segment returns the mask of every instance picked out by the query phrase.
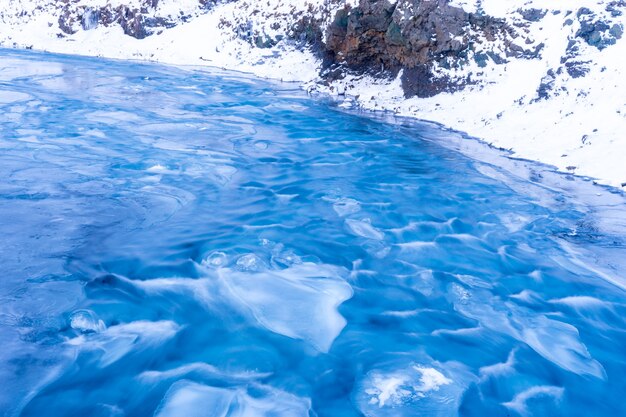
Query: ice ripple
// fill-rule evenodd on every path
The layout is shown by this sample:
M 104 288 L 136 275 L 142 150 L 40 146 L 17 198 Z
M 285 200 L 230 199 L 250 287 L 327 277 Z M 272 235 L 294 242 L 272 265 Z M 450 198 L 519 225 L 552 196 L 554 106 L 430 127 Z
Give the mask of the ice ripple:
M 236 268 L 220 267 L 216 269 L 213 264 L 207 273 L 216 274 L 216 278 L 187 279 L 183 278 L 164 278 L 138 282 L 126 280 L 127 284 L 144 289 L 149 294 L 155 294 L 173 292 L 183 297 L 195 299 L 209 309 L 222 309 L 224 301 L 231 308 L 264 328 L 287 337 L 304 341 L 310 344 L 321 352 L 328 352 L 334 340 L 346 325 L 346 320 L 338 311 L 338 306 L 353 296 L 352 288 L 344 279 L 349 273 L 343 268 L 330 265 L 304 262 L 277 270 L 259 268 L 258 256 L 254 254 L 244 255 L 243 268 L 238 260 Z
M 576 374 L 589 375 L 602 379 L 606 379 L 606 374 L 601 364 L 592 358 L 586 346 L 581 342 L 578 330 L 570 324 L 552 319 L 510 302 L 504 302 L 485 291 L 469 291 L 458 285 L 452 284 L 452 294 L 454 301 L 454 308 L 462 314 L 477 321 L 484 327 L 493 331 L 504 333 L 526 344 L 544 358 L 560 367 Z
M 309 399 L 297 397 L 284 391 L 265 386 L 255 386 L 248 390 L 242 388 L 230 389 L 208 386 L 185 380 L 180 380 L 171 386 L 155 413 L 155 417 L 304 417 L 309 416 L 311 404 Z
M 226 268 L 218 270 L 221 281 L 229 291 L 240 308 L 248 311 L 261 325 L 274 332 L 289 337 L 306 341 L 310 343 L 322 352 L 328 352 L 334 340 L 345 326 L 347 321 L 337 312 L 338 306 L 352 297 L 353 290 L 342 277 L 348 274 L 344 269 L 328 265 L 322 265 L 306 262 L 281 270 L 247 273 Z

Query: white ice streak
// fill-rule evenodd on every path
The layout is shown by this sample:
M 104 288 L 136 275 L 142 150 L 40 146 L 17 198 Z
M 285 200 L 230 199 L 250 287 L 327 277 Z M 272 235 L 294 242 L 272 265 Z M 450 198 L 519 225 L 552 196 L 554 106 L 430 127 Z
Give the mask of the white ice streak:
M 238 262 L 233 269 L 209 264 L 206 272 L 211 278 L 192 279 L 182 278 L 165 278 L 142 281 L 128 281 L 132 285 L 142 288 L 148 295 L 172 292 L 195 300 L 209 309 L 222 309 L 225 303 L 243 316 L 272 332 L 307 342 L 321 352 L 327 352 L 335 339 L 346 325 L 346 321 L 338 311 L 338 306 L 352 297 L 353 292 L 351 286 L 343 279 L 349 274 L 345 268 L 309 262 L 297 263 L 283 269 L 269 269 L 268 265 L 258 263 L 259 257 L 250 253 L 242 263 Z
M 428 364 L 418 363 L 410 363 L 391 367 L 387 365 L 368 372 L 356 386 L 355 399 L 360 410 L 366 417 L 399 417 L 421 415 L 448 417 L 456 416 L 461 399 L 469 381 L 475 378 L 459 363 L 451 362 L 442 365 L 437 362 L 428 362 Z
M 510 401 L 503 404 L 504 406 L 517 412 L 523 416 L 528 415 L 527 402 L 531 399 L 542 397 L 546 397 L 551 398 L 555 401 L 559 401 L 564 393 L 564 389 L 562 387 L 550 386 L 534 386 L 518 394 Z
M 482 380 L 485 380 L 493 376 L 498 376 L 510 374 L 515 372 L 515 357 L 516 349 L 513 349 L 509 354 L 506 361 L 502 363 L 495 363 L 497 364 L 481 367 L 479 370 L 479 374 Z
M 378 229 L 372 225 L 369 219 L 360 220 L 350 219 L 346 219 L 345 222 L 351 232 L 355 235 L 369 239 L 376 240 L 384 240 L 385 234 Z
M 503 302 L 499 298 L 491 296 L 488 291 L 479 291 L 471 292 L 458 285 L 452 284 L 452 293 L 454 300 L 454 308 L 462 314 L 479 322 L 483 327 L 493 331 L 504 333 L 526 344 L 545 359 L 564 369 L 577 374 L 593 376 L 602 379 L 606 379 L 606 374 L 601 364 L 592 358 L 585 345 L 581 342 L 578 330 L 570 324 L 552 319 L 510 302 Z
M 160 382 L 166 380 L 175 380 L 184 378 L 203 379 L 201 380 L 214 379 L 219 381 L 242 382 L 256 380 L 270 376 L 272 374 L 251 371 L 235 372 L 226 372 L 221 370 L 216 367 L 206 363 L 200 362 L 194 362 L 175 368 L 162 371 L 146 371 L 141 373 L 138 377 L 143 383 L 151 383 Z
M 308 417 L 311 406 L 310 400 L 306 398 L 301 398 L 281 390 L 266 386 L 255 386 L 254 395 L 249 394 L 245 389 L 241 388 L 230 389 L 205 385 L 186 380 L 182 380 L 173 384 L 167 392 L 155 414 L 156 417 L 304 417 Z
M 146 321 L 137 321 L 109 327 L 100 333 L 81 335 L 72 339 L 67 342 L 69 345 L 76 346 L 79 350 L 96 352 L 100 355 L 99 360 L 100 367 L 105 367 L 119 360 L 131 352 L 139 352 L 143 350 L 156 347 L 173 337 L 179 331 L 180 326 L 171 321 L 160 321 L 156 322 Z
M 604 301 L 594 297 L 588 296 L 569 296 L 567 297 L 550 300 L 551 303 L 560 305 L 564 305 L 577 310 L 592 310 L 606 308 L 611 308 L 611 303 Z
M 226 268 L 218 270 L 221 283 L 226 287 L 237 307 L 253 316 L 262 326 L 274 332 L 291 338 L 304 340 L 323 352 L 327 352 L 335 339 L 346 325 L 346 321 L 337 310 L 339 305 L 352 297 L 353 291 L 349 284 L 341 278 L 347 274 L 342 268 L 326 265 L 321 265 L 308 262 L 294 265 L 286 269 L 248 273 Z
M 8 90 L 0 89 L 0 105 L 4 105 L 12 103 L 21 102 L 26 101 L 31 99 L 32 97 L 26 93 Z

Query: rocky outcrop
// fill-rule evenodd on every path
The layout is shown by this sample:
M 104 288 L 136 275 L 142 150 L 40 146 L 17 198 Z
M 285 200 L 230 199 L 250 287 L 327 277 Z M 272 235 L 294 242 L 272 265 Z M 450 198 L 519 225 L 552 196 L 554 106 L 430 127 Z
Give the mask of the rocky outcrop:
M 472 59 L 480 66 L 485 66 L 488 59 L 503 64 L 507 57 L 538 53 L 526 50 L 514 44 L 512 40 L 518 36 L 514 29 L 501 20 L 481 14 L 469 13 L 460 8 L 449 5 L 448 0 L 399 0 L 395 3 L 388 0 L 361 0 L 356 8 L 346 7 L 338 11 L 328 29 L 325 41 L 325 52 L 329 67 L 340 65 L 355 71 L 366 71 L 394 76 L 402 70 L 402 83 L 406 96 L 428 97 L 443 91 L 451 91 L 461 88 L 471 80 L 442 75 L 440 70 L 448 70 L 463 67 Z M 495 53 L 487 45 L 501 44 L 504 54 Z
M 580 27 L 575 36 L 582 39 L 588 44 L 601 50 L 616 43 L 623 35 L 623 27 L 619 24 L 600 18 L 588 8 L 584 7 L 578 10 L 577 15 L 580 25 Z M 621 13 L 619 6 L 624 7 L 624 2 L 613 2 L 613 4 L 607 6 L 607 10 L 619 16 Z

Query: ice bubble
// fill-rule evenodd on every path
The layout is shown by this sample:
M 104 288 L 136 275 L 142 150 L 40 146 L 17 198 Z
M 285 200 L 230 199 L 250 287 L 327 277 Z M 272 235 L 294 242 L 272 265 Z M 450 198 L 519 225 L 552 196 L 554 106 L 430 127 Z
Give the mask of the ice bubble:
M 223 267 L 227 265 L 228 259 L 227 255 L 224 252 L 216 251 L 211 253 L 202 260 L 201 264 L 206 267 L 214 268 Z
M 356 396 L 358 407 L 366 417 L 397 417 L 421 415 L 438 416 L 456 416 L 462 395 L 465 389 L 464 377 L 460 376 L 461 381 L 456 383 L 451 372 L 437 365 L 411 364 L 401 368 L 385 369 L 377 369 L 369 372 L 358 385 Z
M 283 268 L 302 263 L 302 259 L 293 251 L 289 249 L 285 250 L 282 244 L 280 244 L 275 246 L 272 256 L 271 261 L 273 267 L 278 268 Z
M 382 374 L 376 371 L 370 375 L 371 388 L 366 389 L 365 393 L 371 396 L 369 403 L 377 405 L 381 408 L 386 405 L 397 406 L 414 398 L 423 398 L 430 391 L 439 391 L 441 386 L 451 384 L 453 381 L 446 377 L 438 370 L 431 368 L 415 365 L 407 372 L 403 372 L 387 375 Z M 420 374 L 416 380 L 415 371 Z
M 365 393 L 371 396 L 369 403 L 378 405 L 380 408 L 387 404 L 398 405 L 402 403 L 407 398 L 414 394 L 410 389 L 401 388 L 406 384 L 408 378 L 404 375 L 390 375 L 386 376 L 376 373 L 372 375 L 372 388 L 365 389 Z
M 421 373 L 420 382 L 421 385 L 416 389 L 420 392 L 438 391 L 441 386 L 451 384 L 453 381 L 446 377 L 439 371 L 433 368 L 424 367 L 420 366 L 415 366 L 412 368 Z
M 246 254 L 239 257 L 236 262 L 236 269 L 240 271 L 253 272 L 257 272 L 267 268 L 264 261 L 258 256 L 256 254 L 250 253 L 251 254 Z
M 69 319 L 71 328 L 85 334 L 88 333 L 99 333 L 105 330 L 106 327 L 103 321 L 97 317 L 97 316 L 93 311 L 89 310 L 79 310 L 72 313 Z

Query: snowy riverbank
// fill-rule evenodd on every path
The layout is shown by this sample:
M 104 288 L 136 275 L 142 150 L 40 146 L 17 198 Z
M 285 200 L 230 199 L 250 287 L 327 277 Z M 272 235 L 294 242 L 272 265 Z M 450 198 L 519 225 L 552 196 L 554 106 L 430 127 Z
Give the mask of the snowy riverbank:
M 556 166 L 561 171 L 597 178 L 598 182 L 618 187 L 626 187 L 626 134 L 626 40 L 621 39 L 625 21 L 626 3 L 588 0 L 562 1 L 533 0 L 529 2 L 517 0 L 454 0 L 449 3 L 471 13 L 482 13 L 505 21 L 520 34 L 518 41 L 540 51 L 534 58 L 494 57 L 487 40 L 473 50 L 474 57 L 467 65 L 453 69 L 439 69 L 442 74 L 459 79 L 473 79 L 461 91 L 438 93 L 431 97 L 407 97 L 401 81 L 401 71 L 394 79 L 380 78 L 353 71 L 328 79 L 319 78 L 323 60 L 304 43 L 293 37 L 294 26 L 305 19 L 315 19 L 324 27 L 334 21 L 336 11 L 345 6 L 346 1 L 246 0 L 213 4 L 194 0 L 83 0 L 70 4 L 47 0 L 9 0 L 0 5 L 0 46 L 126 59 L 142 59 L 182 65 L 207 65 L 253 73 L 258 76 L 299 82 L 309 89 L 346 97 L 346 106 L 357 105 L 367 109 L 392 111 L 398 114 L 438 122 L 482 139 L 495 146 L 511 150 L 515 156 L 536 160 Z M 102 12 L 127 16 L 121 23 L 102 24 Z M 481 47 L 491 59 L 477 59 Z

